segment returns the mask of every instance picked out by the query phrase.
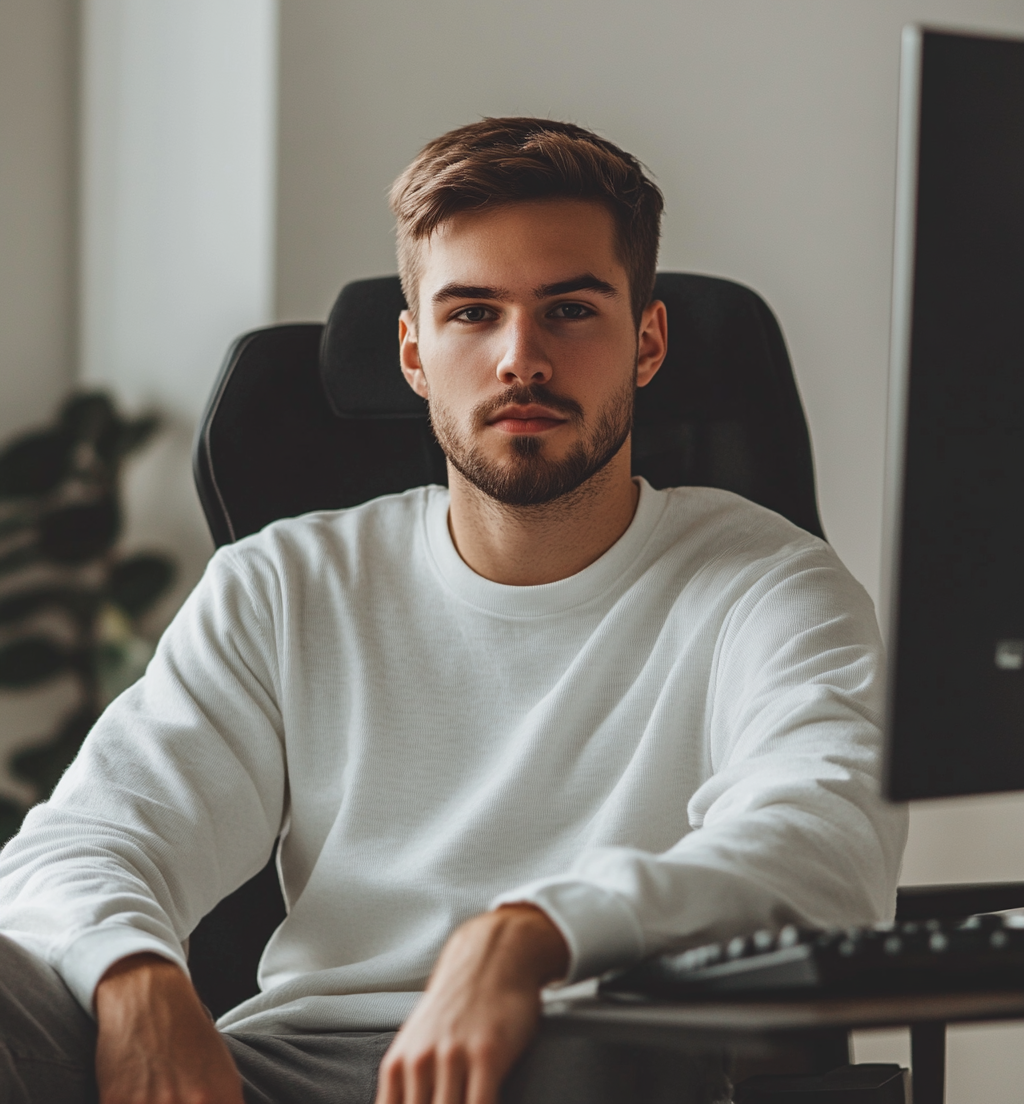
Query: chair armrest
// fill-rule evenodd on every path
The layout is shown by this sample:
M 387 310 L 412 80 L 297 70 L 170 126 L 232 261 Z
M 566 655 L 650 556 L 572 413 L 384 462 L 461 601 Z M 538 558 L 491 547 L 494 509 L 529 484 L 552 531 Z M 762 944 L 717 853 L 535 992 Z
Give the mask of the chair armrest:
M 897 891 L 896 919 L 901 921 L 934 918 L 947 918 L 1020 908 L 1024 908 L 1024 882 L 946 885 L 916 885 L 899 887 Z

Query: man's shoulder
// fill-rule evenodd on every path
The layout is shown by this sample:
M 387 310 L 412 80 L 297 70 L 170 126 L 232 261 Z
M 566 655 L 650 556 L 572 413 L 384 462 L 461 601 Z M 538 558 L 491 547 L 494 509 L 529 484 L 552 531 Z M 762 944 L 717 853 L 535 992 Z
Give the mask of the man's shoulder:
M 754 616 L 754 625 L 763 617 L 812 621 L 821 617 L 853 620 L 864 627 L 860 638 L 875 643 L 877 631 L 872 600 L 830 545 L 775 512 L 728 491 L 695 487 L 666 490 L 661 556 L 670 573 L 674 571 L 681 584 L 681 593 L 693 594 L 702 608 L 719 610 L 735 629 Z
M 822 554 L 826 556 L 835 555 L 826 543 L 781 515 L 734 492 L 712 487 L 687 487 L 668 488 L 661 492 L 665 500 L 662 528 L 664 542 L 679 549 L 688 548 L 702 558 L 725 556 L 739 560 Z
M 432 485 L 419 487 L 397 494 L 384 495 L 352 507 L 314 511 L 295 517 L 281 519 L 221 550 L 222 554 L 237 567 L 255 569 L 261 564 L 289 573 L 306 568 L 313 569 L 326 563 L 354 565 L 367 557 L 378 560 L 393 555 L 408 556 L 410 546 L 429 506 L 442 497 L 447 501 L 447 488 Z
M 807 587 L 848 594 L 852 602 L 861 588 L 830 545 L 772 510 L 732 492 L 707 487 L 675 487 L 658 493 L 664 496 L 662 519 L 649 552 L 651 565 L 662 565 L 656 570 L 666 570 L 685 587 L 695 583 L 702 594 L 716 594 L 723 600 L 739 600 L 744 595 L 753 599 L 787 580 L 802 580 Z

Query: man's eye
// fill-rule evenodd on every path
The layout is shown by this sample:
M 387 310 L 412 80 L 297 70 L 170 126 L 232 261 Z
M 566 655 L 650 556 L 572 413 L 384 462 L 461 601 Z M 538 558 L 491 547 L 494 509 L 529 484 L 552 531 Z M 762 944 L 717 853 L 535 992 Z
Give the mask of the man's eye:
M 551 312 L 553 317 L 571 320 L 575 320 L 589 317 L 595 313 L 592 308 L 580 303 L 563 303 L 556 306 Z
M 459 310 L 453 317 L 458 320 L 470 323 L 476 323 L 488 320 L 493 316 L 493 312 L 488 308 L 481 306 L 472 306 Z

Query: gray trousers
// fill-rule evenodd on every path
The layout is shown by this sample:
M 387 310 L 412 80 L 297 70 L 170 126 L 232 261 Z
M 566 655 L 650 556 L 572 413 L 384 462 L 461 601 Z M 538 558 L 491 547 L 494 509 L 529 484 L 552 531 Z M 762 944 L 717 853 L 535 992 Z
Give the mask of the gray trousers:
M 94 1076 L 95 1025 L 51 967 L 0 935 L 0 1104 L 96 1104 L 97 1094 Z M 704 1060 L 658 1051 L 597 1045 L 588 1040 L 547 1037 L 543 1031 L 505 1081 L 502 1104 L 718 1104 L 730 1098 L 721 1060 L 715 1057 Z M 241 1076 L 246 1104 L 372 1104 L 376 1090 L 377 1070 L 394 1032 L 342 1032 L 300 1035 L 223 1034 Z

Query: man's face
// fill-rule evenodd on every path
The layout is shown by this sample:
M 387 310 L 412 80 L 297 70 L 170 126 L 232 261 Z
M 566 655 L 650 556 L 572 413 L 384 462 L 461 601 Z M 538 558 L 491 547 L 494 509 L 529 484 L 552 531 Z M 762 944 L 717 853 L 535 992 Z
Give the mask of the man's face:
M 417 325 L 404 311 L 400 326 L 402 367 L 410 386 L 429 401 L 431 420 L 440 443 L 454 468 L 491 497 L 511 505 L 531 505 L 552 501 L 585 483 L 619 453 L 630 434 L 635 386 L 647 384 L 664 357 L 664 307 L 655 303 L 646 310 L 639 335 L 631 313 L 627 273 L 616 256 L 613 218 L 601 203 L 545 199 L 457 215 L 423 244 Z

